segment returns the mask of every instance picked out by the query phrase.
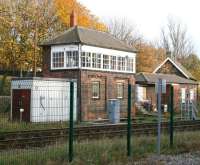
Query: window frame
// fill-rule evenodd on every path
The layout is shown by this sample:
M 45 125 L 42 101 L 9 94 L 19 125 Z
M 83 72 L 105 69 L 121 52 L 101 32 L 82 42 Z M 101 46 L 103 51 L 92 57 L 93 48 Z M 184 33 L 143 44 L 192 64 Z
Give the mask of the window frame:
M 100 99 L 100 81 L 92 81 L 91 86 L 92 90 L 91 88 L 91 93 L 92 99 Z M 95 91 L 94 90 L 94 86 L 92 85 L 95 85 L 98 84 L 98 91 L 97 89 L 98 93 L 97 91 L 97 96 L 94 96 Z
M 103 57 L 103 69 L 108 70 L 109 70 L 111 65 L 110 64 L 110 56 L 105 54 L 104 53 L 102 59 Z
M 132 57 L 128 57 L 127 60 L 127 64 L 126 68 L 127 66 L 126 71 L 128 71 L 133 72 L 134 70 L 134 58 Z
M 76 51 L 72 50 L 74 51 L 67 50 L 69 51 L 65 51 L 65 67 L 66 69 L 71 68 L 78 68 L 79 66 L 79 56 L 78 58 L 79 54 L 78 51 Z M 72 65 L 71 61 L 72 62 L 73 60 L 75 65 Z M 72 60 L 68 63 L 66 63 L 70 60 L 68 59 Z M 67 57 L 72 56 L 69 58 Z M 70 64 L 69 66 L 67 65 Z
M 118 71 L 117 66 L 117 56 L 112 56 L 114 55 L 110 56 L 110 69 L 116 71 Z
M 84 67 L 85 69 L 86 65 L 86 52 L 81 52 L 81 67 Z
M 181 89 L 181 103 L 186 103 L 186 96 L 187 98 L 186 94 L 187 96 L 186 89 L 185 87 L 184 87 L 182 88 Z
M 51 54 L 50 59 L 51 61 L 49 65 L 50 65 L 50 70 L 58 70 L 79 69 L 85 69 L 99 71 L 119 72 L 120 73 L 135 73 L 135 54 L 131 54 L 128 52 L 122 52 L 115 50 L 106 50 L 101 48 L 87 47 L 83 45 L 60 45 L 56 46 L 51 46 Z M 57 53 L 60 52 L 64 53 L 64 66 L 63 63 L 63 55 L 58 60 L 55 54 L 53 53 Z
M 102 69 L 101 66 L 101 60 L 102 56 L 101 58 L 102 54 L 98 53 L 91 53 L 91 58 L 92 62 L 91 60 L 92 63 L 91 68 L 98 69 Z
M 116 85 L 116 89 L 117 87 L 116 91 L 117 93 L 116 94 L 116 98 L 121 99 L 125 98 L 124 97 L 124 83 L 122 82 L 117 82 Z M 119 96 L 119 84 L 122 88 L 121 87 L 122 91 L 120 92 L 121 94 L 121 96 Z
M 69 69 L 75 69 L 79 68 L 79 51 L 77 50 L 66 50 L 62 49 L 64 50 L 57 50 L 51 51 L 51 60 L 50 62 L 51 70 Z M 55 54 L 57 53 L 62 53 L 63 55 L 63 65 L 58 67 L 54 65 L 56 64 L 53 63 L 55 63 L 54 58 L 55 60 L 54 55 Z M 72 62 L 74 59 L 74 63 L 73 65 L 69 65 L 67 64 L 72 64 Z M 69 59 L 68 56 L 71 56 L 71 63 L 70 61 L 69 63 L 70 59 L 69 61 L 70 57 Z M 68 54 L 69 52 L 70 54 L 70 55 Z
M 54 51 L 53 53 L 52 51 L 51 64 L 51 68 L 56 69 L 61 69 L 65 67 L 65 52 L 63 51 Z M 58 55 L 60 55 L 60 53 L 61 53 L 63 57 L 62 56 L 63 60 L 63 66 L 55 66 L 54 61 L 54 59 L 56 59 L 58 60 L 56 63 L 59 64 L 59 61 L 58 63 L 59 60 Z M 55 58 L 54 57 L 54 55 L 58 56 Z
M 127 71 L 126 68 L 127 70 L 126 65 L 126 57 L 118 56 L 120 57 L 117 57 L 118 66 L 117 70 L 120 71 L 126 72 Z

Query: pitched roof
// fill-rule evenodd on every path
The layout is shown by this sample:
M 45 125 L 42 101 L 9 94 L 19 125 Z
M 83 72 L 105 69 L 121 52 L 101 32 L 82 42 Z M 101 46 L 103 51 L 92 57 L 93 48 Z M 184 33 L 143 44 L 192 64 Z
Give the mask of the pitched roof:
M 55 37 L 56 38 L 51 39 L 40 44 L 42 46 L 54 45 L 71 44 L 81 43 L 82 44 L 93 46 L 105 48 L 118 50 L 130 52 L 136 52 L 136 49 L 117 39 L 113 36 L 108 33 L 95 30 L 82 27 L 78 26 L 76 26 L 67 30 L 67 31 L 60 35 Z
M 136 83 L 147 84 L 155 84 L 158 80 L 159 79 L 165 79 L 168 84 L 174 83 L 183 84 L 198 84 L 198 82 L 188 79 L 175 75 L 170 74 L 166 74 L 152 73 L 140 73 L 135 76 L 136 80 Z
M 195 79 L 190 72 L 188 72 L 186 68 L 182 66 L 179 62 L 175 61 L 174 61 L 170 58 L 169 57 L 165 59 L 153 72 L 154 73 L 155 73 L 168 61 L 172 63 L 186 78 L 195 80 Z

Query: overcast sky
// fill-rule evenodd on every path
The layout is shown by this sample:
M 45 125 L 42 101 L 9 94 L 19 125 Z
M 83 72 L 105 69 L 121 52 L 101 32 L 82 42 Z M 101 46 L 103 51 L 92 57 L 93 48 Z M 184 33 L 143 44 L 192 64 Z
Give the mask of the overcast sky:
M 160 35 L 160 28 L 166 24 L 167 18 L 169 16 L 173 16 L 180 20 L 184 24 L 187 26 L 188 33 L 189 33 L 194 43 L 195 49 L 200 58 L 200 0 L 77 0 L 88 8 L 95 15 L 99 17 L 104 20 L 110 18 L 125 18 L 132 24 L 137 26 L 137 28 L 144 37 L 145 39 L 149 40 L 153 40 L 153 41 L 158 39 Z

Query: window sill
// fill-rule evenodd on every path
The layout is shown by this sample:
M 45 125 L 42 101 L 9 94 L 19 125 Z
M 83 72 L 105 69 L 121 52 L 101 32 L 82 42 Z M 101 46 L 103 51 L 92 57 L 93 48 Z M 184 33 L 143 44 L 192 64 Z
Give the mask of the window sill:
M 117 97 L 117 99 L 121 99 L 120 100 L 124 98 L 122 97 Z
M 100 97 L 92 97 L 93 100 L 100 100 Z

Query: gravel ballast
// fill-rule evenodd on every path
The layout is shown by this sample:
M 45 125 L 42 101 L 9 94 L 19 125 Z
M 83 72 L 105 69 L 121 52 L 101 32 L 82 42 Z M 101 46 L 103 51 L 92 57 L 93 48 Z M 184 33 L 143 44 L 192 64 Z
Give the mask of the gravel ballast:
M 138 161 L 133 164 L 138 165 L 200 165 L 200 150 L 199 152 L 189 153 L 182 154 L 176 155 L 159 155 L 161 156 L 154 155 L 144 159 L 145 160 Z

